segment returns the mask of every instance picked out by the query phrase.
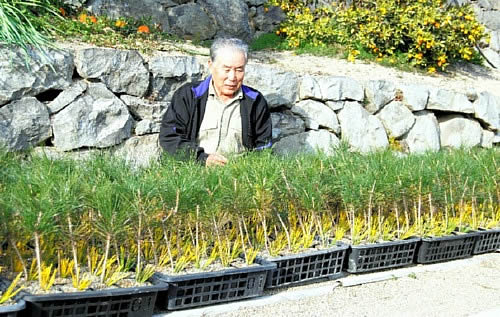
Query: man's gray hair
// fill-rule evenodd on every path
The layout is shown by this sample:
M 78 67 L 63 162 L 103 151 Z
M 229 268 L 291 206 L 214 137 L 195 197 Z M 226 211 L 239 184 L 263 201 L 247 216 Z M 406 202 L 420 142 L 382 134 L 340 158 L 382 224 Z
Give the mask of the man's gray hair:
M 215 60 L 218 54 L 221 49 L 229 48 L 234 50 L 238 50 L 244 54 L 245 62 L 249 61 L 248 60 L 248 45 L 240 39 L 234 38 L 217 38 L 211 46 L 210 51 L 210 57 L 212 61 L 216 61 Z

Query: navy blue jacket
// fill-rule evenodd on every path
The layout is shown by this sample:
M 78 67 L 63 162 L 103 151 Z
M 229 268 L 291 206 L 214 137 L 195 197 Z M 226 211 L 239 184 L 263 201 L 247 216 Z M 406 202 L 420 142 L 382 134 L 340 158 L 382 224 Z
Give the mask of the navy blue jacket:
M 211 76 L 200 82 L 185 84 L 175 92 L 172 98 L 171 103 L 162 119 L 159 137 L 159 142 L 162 148 L 169 153 L 183 158 L 192 157 L 204 164 L 208 156 L 197 142 L 199 131 L 205 112 Z M 267 103 L 265 99 L 261 93 L 247 86 L 242 85 L 243 99 L 240 100 L 240 111 L 242 122 L 242 141 L 244 146 L 249 150 L 260 150 L 272 147 L 272 127 L 271 118 Z

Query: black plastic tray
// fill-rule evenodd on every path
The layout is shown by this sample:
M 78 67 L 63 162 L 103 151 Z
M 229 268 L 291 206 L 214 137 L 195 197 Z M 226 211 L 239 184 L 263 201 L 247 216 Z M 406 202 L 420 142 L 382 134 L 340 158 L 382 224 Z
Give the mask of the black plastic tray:
M 209 272 L 189 274 L 175 276 L 159 273 L 155 273 L 152 278 L 153 283 L 168 283 L 169 287 L 167 294 L 160 294 L 157 305 L 160 309 L 175 310 L 239 300 L 253 297 L 262 296 L 268 271 L 272 269 L 276 268 L 276 264 L 259 259 L 255 260 L 259 265 L 243 268 L 232 268 L 214 272 Z
M 0 317 L 12 317 L 23 316 L 23 312 L 26 308 L 26 304 L 24 300 L 18 300 L 16 304 L 5 306 L 0 306 Z
M 458 234 L 440 237 L 426 237 L 422 238 L 422 242 L 419 248 L 417 262 L 423 264 L 428 263 L 432 263 L 451 260 L 469 257 L 472 256 L 476 241 L 479 236 L 478 232 L 471 232 L 473 233 Z
M 473 254 L 479 254 L 489 252 L 493 252 L 500 249 L 500 228 L 496 229 L 487 229 L 489 230 L 479 229 L 479 236 L 474 247 Z
M 27 303 L 27 316 L 37 317 L 68 316 L 80 317 L 103 316 L 108 316 L 141 317 L 152 316 L 158 292 L 167 289 L 167 284 L 130 288 L 122 288 L 94 291 L 90 291 L 70 293 L 61 293 L 45 295 L 28 295 L 23 297 Z
M 308 281 L 324 278 L 334 279 L 343 276 L 342 270 L 349 245 L 343 244 L 335 247 L 322 250 L 312 251 L 286 256 L 266 258 L 266 260 L 277 264 L 276 268 L 268 272 L 266 284 L 266 288 L 269 289 L 291 285 L 299 284 Z
M 404 266 L 413 264 L 418 244 L 420 242 L 420 238 L 411 238 L 403 240 L 382 242 L 378 243 L 373 243 L 362 245 L 352 245 L 349 251 L 347 272 L 351 273 L 359 273 L 385 269 Z
M 6 306 L 0 306 L 0 317 L 10 317 L 23 316 L 22 314 L 26 307 L 26 303 L 25 302 L 21 297 L 19 293 L 14 297 L 15 304 L 10 305 Z M 1 277 L 0 278 L 0 289 L 1 291 L 5 291 L 9 286 L 11 282 L 11 281 L 5 279 Z

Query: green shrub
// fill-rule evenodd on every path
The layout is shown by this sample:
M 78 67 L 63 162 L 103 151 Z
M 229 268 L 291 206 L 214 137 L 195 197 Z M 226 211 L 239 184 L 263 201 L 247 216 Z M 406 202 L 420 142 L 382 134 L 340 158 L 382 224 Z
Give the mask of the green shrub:
M 403 54 L 411 65 L 427 69 L 431 72 L 442 70 L 452 62 L 460 60 L 470 61 L 478 57 L 474 46 L 483 39 L 488 40 L 483 26 L 478 22 L 470 5 L 462 6 L 450 6 L 443 0 L 387 0 L 355 1 L 348 7 L 341 3 L 334 3 L 330 6 L 310 9 L 312 1 L 304 0 L 271 0 L 270 4 L 280 6 L 287 14 L 287 18 L 282 24 L 278 33 L 286 35 L 287 46 L 295 48 L 307 45 L 322 46 L 333 43 L 338 43 L 347 46 L 349 50 L 348 59 L 352 61 L 359 55 L 361 50 L 370 52 L 380 61 L 387 58 L 392 59 Z

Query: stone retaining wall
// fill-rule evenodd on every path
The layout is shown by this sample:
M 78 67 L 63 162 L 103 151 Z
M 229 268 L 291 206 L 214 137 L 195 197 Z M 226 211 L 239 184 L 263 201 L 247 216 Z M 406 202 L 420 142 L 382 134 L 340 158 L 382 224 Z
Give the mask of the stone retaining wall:
M 266 11 L 265 6 L 268 0 L 126 0 L 63 0 L 68 4 L 78 9 L 85 9 L 97 15 L 106 15 L 113 18 L 118 18 L 124 16 L 136 18 L 144 17 L 150 18 L 153 23 L 161 26 L 163 31 L 186 39 L 205 40 L 220 36 L 232 36 L 248 41 L 263 33 L 274 32 L 281 21 L 285 19 L 285 15 L 279 7 L 269 7 Z M 484 24 L 491 39 L 490 43 L 481 43 L 481 50 L 485 58 L 496 68 L 500 68 L 500 0 L 446 0 L 453 5 L 471 4 L 474 8 L 479 21 Z M 312 8 L 323 5 L 330 5 L 333 1 L 318 0 L 310 2 Z M 348 4 L 353 1 L 341 0 Z
M 161 117 L 168 107 L 173 92 L 183 83 L 201 79 L 207 75 L 206 60 L 190 56 L 172 56 L 159 52 L 145 59 L 138 51 L 117 50 L 105 48 L 79 48 L 69 51 L 52 51 L 50 64 L 34 53 L 29 72 L 26 70 L 24 57 L 19 50 L 0 46 L 0 143 L 12 151 L 32 148 L 53 155 L 67 154 L 78 157 L 104 148 L 141 166 L 162 154 L 157 141 Z M 329 153 L 343 139 L 356 151 L 367 152 L 399 144 L 406 153 L 418 153 L 429 150 L 436 151 L 443 147 L 476 146 L 491 147 L 500 142 L 500 97 L 488 91 L 455 92 L 442 87 L 427 86 L 416 83 L 392 82 L 381 80 L 358 81 L 353 78 L 290 73 L 270 66 L 249 63 L 245 83 L 258 89 L 266 96 L 272 112 L 274 147 L 275 152 L 284 154 L 319 149 Z

